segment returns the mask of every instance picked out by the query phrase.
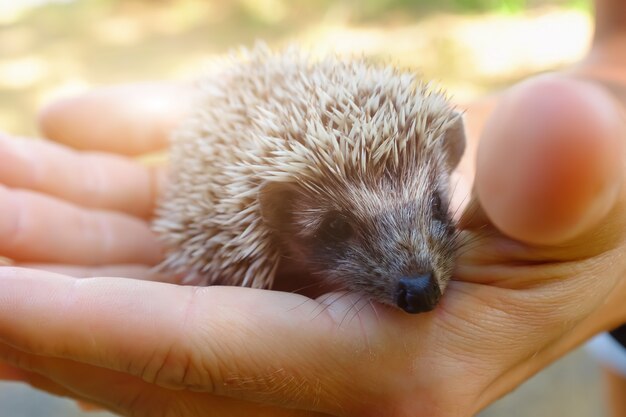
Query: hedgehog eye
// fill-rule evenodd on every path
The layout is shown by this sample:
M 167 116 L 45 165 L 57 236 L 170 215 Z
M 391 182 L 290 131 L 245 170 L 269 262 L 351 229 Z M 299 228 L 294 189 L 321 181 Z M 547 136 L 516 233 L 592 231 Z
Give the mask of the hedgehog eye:
M 324 220 L 319 230 L 323 237 L 337 241 L 344 241 L 350 238 L 353 234 L 353 230 L 352 226 L 343 215 L 336 213 L 331 213 Z
M 433 217 L 440 222 L 444 222 L 448 219 L 448 215 L 447 210 L 443 203 L 443 202 L 439 193 L 435 193 L 432 198 L 432 203 Z

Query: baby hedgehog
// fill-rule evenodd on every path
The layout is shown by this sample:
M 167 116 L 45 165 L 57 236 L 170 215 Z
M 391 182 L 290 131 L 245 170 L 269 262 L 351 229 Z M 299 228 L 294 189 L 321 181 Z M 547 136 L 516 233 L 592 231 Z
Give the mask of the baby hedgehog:
M 293 47 L 279 54 L 259 45 L 251 51 L 242 51 L 218 77 L 208 77 L 200 83 L 201 97 L 190 120 L 172 138 L 170 186 L 159 208 L 155 226 L 170 250 L 162 266 L 202 284 L 223 284 L 265 288 L 271 287 L 279 266 L 312 274 L 333 288 L 346 290 L 414 314 L 434 309 L 451 276 L 458 237 L 448 208 L 450 171 L 457 165 L 465 146 L 462 118 L 441 92 L 432 90 L 410 73 L 358 59 L 343 59 L 332 56 L 316 61 Z

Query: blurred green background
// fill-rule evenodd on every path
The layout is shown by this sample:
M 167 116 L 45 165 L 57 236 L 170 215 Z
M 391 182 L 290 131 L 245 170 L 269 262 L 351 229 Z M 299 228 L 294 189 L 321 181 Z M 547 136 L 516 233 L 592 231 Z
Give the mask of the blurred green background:
M 43 103 L 61 95 L 77 93 L 98 85 L 142 80 L 188 78 L 199 74 L 208 57 L 242 44 L 249 45 L 256 39 L 264 39 L 276 47 L 294 40 L 320 53 L 331 50 L 343 53 L 362 53 L 414 68 L 426 77 L 442 82 L 458 100 L 467 100 L 536 72 L 559 68 L 579 58 L 586 50 L 592 31 L 589 0 L 417 0 L 370 0 L 316 1 L 294 0 L 168 0 L 0 0 L 0 128 L 16 133 L 32 135 L 36 133 L 33 121 L 36 110 Z
M 79 93 L 101 85 L 160 79 L 188 79 L 198 75 L 211 57 L 243 44 L 248 45 L 260 38 L 277 47 L 295 41 L 320 54 L 329 51 L 364 54 L 414 69 L 427 78 L 439 81 L 460 102 L 471 100 L 535 73 L 563 68 L 581 58 L 587 49 L 593 31 L 590 0 L 342 0 L 239 0 L 229 1 L 207 0 L 0 0 L 0 130 L 20 135 L 37 136 L 36 112 L 43 104 L 58 97 Z M 483 413 L 482 417 L 548 416 L 597 417 L 606 415 L 601 399 L 602 386 L 597 369 L 582 351 L 578 351 L 562 360 Z M 83 415 L 72 403 L 37 393 L 18 384 L 0 384 L 0 417 L 70 417 Z

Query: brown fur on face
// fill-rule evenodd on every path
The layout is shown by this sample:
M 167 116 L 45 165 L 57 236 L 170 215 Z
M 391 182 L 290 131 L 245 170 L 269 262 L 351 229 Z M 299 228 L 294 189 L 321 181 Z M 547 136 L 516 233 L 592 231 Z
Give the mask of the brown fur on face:
M 264 190 L 265 195 L 261 200 L 266 206 L 265 218 L 272 230 L 283 255 L 292 268 L 314 274 L 329 288 L 356 292 L 382 303 L 394 305 L 399 279 L 408 276 L 433 274 L 442 293 L 445 289 L 452 273 L 457 237 L 447 205 L 449 166 L 436 166 L 425 158 L 409 173 L 389 172 L 379 178 L 362 178 L 325 188 L 326 193 L 314 194 L 291 184 L 277 184 Z M 327 231 L 328 223 L 338 219 L 348 224 L 350 233 L 340 239 Z

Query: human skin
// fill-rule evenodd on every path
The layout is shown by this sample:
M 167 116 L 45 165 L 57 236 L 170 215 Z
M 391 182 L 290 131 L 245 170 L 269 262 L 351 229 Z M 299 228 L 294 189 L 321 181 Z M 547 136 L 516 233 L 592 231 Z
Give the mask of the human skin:
M 482 131 L 476 187 L 484 210 L 473 204 L 463 222 L 474 242 L 462 251 L 456 275 L 439 307 L 432 313 L 415 316 L 380 306 L 356 305 L 352 296 L 311 299 L 296 294 L 227 287 L 196 288 L 136 279 L 118 279 L 105 276 L 141 276 L 160 253 L 147 225 L 157 188 L 158 171 L 111 152 L 136 154 L 162 147 L 166 132 L 177 119 L 170 109 L 183 108 L 188 93 L 154 86 L 114 89 L 59 103 L 43 112 L 41 123 L 45 135 L 59 142 L 101 150 L 97 153 L 76 152 L 57 144 L 2 138 L 0 152 L 12 168 L 1 170 L 3 220 L 1 231 L 0 253 L 29 268 L 0 267 L 0 350 L 5 378 L 24 380 L 41 389 L 100 405 L 124 415 L 166 416 L 221 415 L 466 416 L 475 413 L 592 335 L 626 320 L 623 248 L 624 244 L 622 127 L 621 111 L 612 98 L 592 84 L 561 77 L 546 77 L 522 84 L 500 100 L 495 119 L 483 129 L 480 118 L 468 113 L 470 140 Z M 544 203 L 532 211 L 513 211 L 535 196 L 539 176 Z M 540 226 L 544 217 L 565 219 L 547 235 Z M 180 101 L 154 108 L 154 97 L 180 97 Z M 505 186 L 480 188 L 497 174 Z M 491 226 L 490 215 L 509 236 Z M 18 157 L 15 148 L 28 149 L 28 156 Z M 52 181 L 50 175 L 81 180 Z M 588 186 L 562 186 L 584 180 Z M 81 248 L 74 257 L 66 248 Z M 162 127 L 145 126 L 157 119 Z M 507 181 L 515 182 L 516 188 L 506 189 Z M 72 275 L 98 277 L 75 279 Z M 141 108 L 143 99 L 151 108 Z
M 622 98 L 625 90 L 620 86 L 626 86 L 626 54 L 623 47 L 626 40 L 626 3 L 620 0 L 597 0 L 595 4 L 596 14 L 596 30 L 593 47 L 589 55 L 578 70 L 593 78 L 608 80 L 622 90 Z M 604 369 L 604 376 L 605 384 L 608 388 L 606 397 L 608 401 L 610 414 L 613 417 L 626 417 L 626 407 L 624 401 L 626 397 L 626 379 L 610 369 Z
M 139 164 L 129 156 L 164 148 L 167 134 L 189 107 L 189 90 L 184 87 L 153 85 L 111 89 L 55 104 L 43 112 L 40 123 L 45 136 L 81 151 L 45 142 L 32 142 L 6 137 L 0 140 L 0 220 L 0 254 L 18 261 L 16 266 L 0 267 L 0 374 L 4 379 L 23 380 L 50 392 L 100 405 L 124 415 L 149 416 L 271 415 L 276 416 L 411 416 L 456 417 L 472 415 L 592 335 L 626 321 L 624 240 L 623 141 L 622 107 L 596 85 L 580 81 L 581 76 L 609 79 L 616 73 L 601 58 L 616 56 L 597 47 L 589 60 L 568 75 L 546 77 L 526 82 L 500 97 L 469 108 L 467 117 L 470 146 L 460 171 L 461 197 L 476 174 L 475 194 L 462 221 L 471 242 L 462 252 L 454 280 L 435 312 L 414 316 L 381 306 L 353 305 L 354 296 L 328 296 L 314 300 L 295 294 L 226 287 L 196 288 L 143 280 L 161 252 L 147 226 L 161 182 L 159 170 Z M 140 279 L 114 279 L 111 275 Z

